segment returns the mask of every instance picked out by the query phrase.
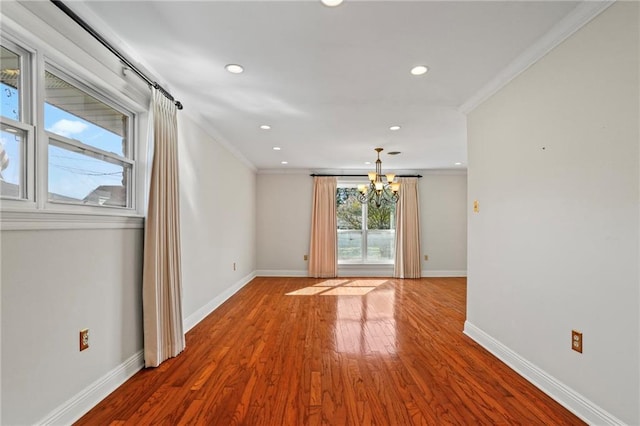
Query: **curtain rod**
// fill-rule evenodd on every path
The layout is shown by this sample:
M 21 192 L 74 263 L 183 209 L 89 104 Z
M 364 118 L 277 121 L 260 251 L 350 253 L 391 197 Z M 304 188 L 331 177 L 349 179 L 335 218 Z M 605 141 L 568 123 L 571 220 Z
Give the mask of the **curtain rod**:
M 121 60 L 128 69 L 132 70 L 135 74 L 146 82 L 150 86 L 158 90 L 166 97 L 174 103 L 177 109 L 182 110 L 184 106 L 178 101 L 165 89 L 158 83 L 150 78 L 141 71 L 105 39 L 93 28 L 85 21 L 81 18 L 60 0 L 49 0 L 57 7 L 92 36 L 112 53 Z
M 358 174 L 310 174 L 311 177 L 368 177 L 367 173 L 362 175 Z M 409 177 L 422 178 L 422 175 L 416 174 L 418 175 L 396 175 L 396 177 Z

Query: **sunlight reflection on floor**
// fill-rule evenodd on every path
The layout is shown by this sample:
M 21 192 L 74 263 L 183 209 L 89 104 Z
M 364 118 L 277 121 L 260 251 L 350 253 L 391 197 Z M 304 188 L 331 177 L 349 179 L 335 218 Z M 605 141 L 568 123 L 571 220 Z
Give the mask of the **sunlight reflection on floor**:
M 370 353 L 395 355 L 397 351 L 397 345 L 395 311 L 395 290 L 393 286 L 389 287 L 377 288 L 390 282 L 385 279 L 360 279 L 330 279 L 286 294 L 293 296 L 341 296 L 334 299 L 336 313 L 333 325 L 333 346 L 334 350 L 341 353 L 358 354 L 366 354 Z
M 296 295 L 300 296 L 307 295 L 314 295 L 320 293 L 321 293 L 332 288 L 333 287 L 307 287 L 285 294 L 288 295 Z
M 332 296 L 351 295 L 358 296 L 365 295 L 379 286 L 388 282 L 387 280 L 373 279 L 359 279 L 355 280 L 343 279 L 333 279 L 331 280 L 326 280 L 320 283 L 288 293 L 285 295 L 300 296 L 320 295 L 327 296 Z
M 315 284 L 314 287 L 332 287 L 342 285 L 349 282 L 349 280 L 341 280 L 336 279 L 332 280 L 326 280 L 318 284 Z
M 364 295 L 371 291 L 375 289 L 375 287 L 337 287 L 339 288 L 334 288 L 321 294 L 321 295 L 326 296 L 332 296 L 353 295 Z

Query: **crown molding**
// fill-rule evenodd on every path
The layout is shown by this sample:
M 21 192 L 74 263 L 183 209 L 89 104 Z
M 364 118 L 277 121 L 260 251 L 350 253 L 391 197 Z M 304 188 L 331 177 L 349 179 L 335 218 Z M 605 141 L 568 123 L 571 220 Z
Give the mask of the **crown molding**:
M 425 176 L 440 175 L 455 175 L 466 176 L 468 173 L 466 168 L 459 168 L 455 169 L 430 169 L 420 170 L 419 173 Z
M 308 175 L 315 172 L 310 169 L 299 169 L 301 168 L 294 169 L 286 169 L 258 169 L 257 172 L 258 175 Z
M 189 119 L 202 128 L 212 139 L 223 147 L 245 166 L 256 174 L 258 171 L 257 167 L 249 160 L 212 125 L 200 114 L 189 114 Z M 188 100 L 190 98 L 186 96 L 184 98 Z
M 332 174 L 339 175 L 360 174 L 365 177 L 369 169 L 257 169 L 257 175 L 309 175 L 313 173 L 318 174 Z M 394 170 L 396 175 L 418 175 L 418 174 L 427 176 L 436 175 L 457 175 L 466 176 L 468 172 L 466 167 L 462 168 L 440 169 L 428 169 Z
M 604 1 L 583 1 L 571 12 L 556 24 L 541 38 L 515 59 L 475 94 L 459 107 L 458 111 L 464 114 L 468 114 L 497 92 L 520 74 L 538 61 L 544 56 L 606 9 L 617 0 L 606 0 Z

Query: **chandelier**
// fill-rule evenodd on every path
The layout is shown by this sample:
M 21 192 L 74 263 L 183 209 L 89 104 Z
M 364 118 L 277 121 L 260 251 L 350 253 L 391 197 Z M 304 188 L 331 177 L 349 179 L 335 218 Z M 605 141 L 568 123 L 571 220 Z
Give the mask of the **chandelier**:
M 381 167 L 380 153 L 384 148 L 374 148 L 378 156 L 376 163 L 376 171 L 368 173 L 369 185 L 363 184 L 358 186 L 358 199 L 361 203 L 366 204 L 373 201 L 378 209 L 384 204 L 390 204 L 398 202 L 398 193 L 400 186 L 400 182 L 394 182 L 395 174 L 391 173 L 385 174 L 386 182 L 383 181 L 382 166 Z

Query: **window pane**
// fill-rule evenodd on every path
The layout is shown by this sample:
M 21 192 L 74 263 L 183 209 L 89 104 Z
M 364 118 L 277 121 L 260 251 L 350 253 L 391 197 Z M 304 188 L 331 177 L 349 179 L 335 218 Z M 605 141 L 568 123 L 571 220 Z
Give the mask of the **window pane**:
M 0 176 L 1 190 L 0 194 L 4 197 L 21 198 L 25 198 L 24 150 L 27 134 L 25 131 L 6 125 L 2 125 L 0 136 Z
M 395 203 L 385 204 L 378 208 L 374 201 L 364 204 L 357 200 L 358 192 L 357 188 L 338 188 L 336 195 L 338 228 L 338 261 L 345 263 L 393 263 L 395 256 Z
M 117 162 L 101 155 L 55 141 L 50 139 L 49 150 L 49 160 L 48 181 L 49 201 L 63 201 L 94 205 L 127 207 L 127 180 L 130 179 L 131 169 L 130 165 Z
M 362 230 L 362 204 L 356 199 L 357 189 L 353 188 L 338 188 L 336 193 L 338 229 L 351 230 L 349 229 Z
M 80 141 L 85 144 L 125 157 L 127 155 L 126 147 L 128 116 L 114 109 L 47 71 L 45 75 L 46 92 L 45 97 L 45 126 L 46 130 L 62 136 Z
M 0 47 L 0 89 L 2 90 L 0 106 L 0 115 L 17 121 L 21 121 L 20 89 L 21 71 L 20 60 L 20 56 L 4 47 Z
M 372 262 L 393 262 L 395 255 L 395 230 L 374 230 L 372 231 L 368 231 L 367 236 L 367 261 Z
M 380 207 L 376 207 L 375 202 L 369 202 L 367 214 L 367 229 L 377 229 L 375 230 L 384 229 L 395 229 L 395 210 L 396 204 L 390 204 L 386 203 L 381 205 Z
M 342 261 L 362 261 L 362 231 L 338 231 L 338 259 Z

